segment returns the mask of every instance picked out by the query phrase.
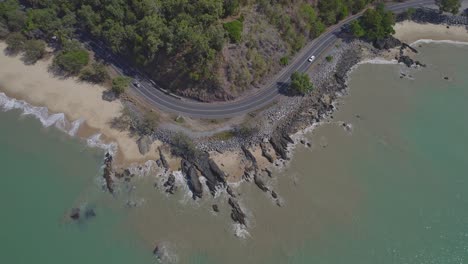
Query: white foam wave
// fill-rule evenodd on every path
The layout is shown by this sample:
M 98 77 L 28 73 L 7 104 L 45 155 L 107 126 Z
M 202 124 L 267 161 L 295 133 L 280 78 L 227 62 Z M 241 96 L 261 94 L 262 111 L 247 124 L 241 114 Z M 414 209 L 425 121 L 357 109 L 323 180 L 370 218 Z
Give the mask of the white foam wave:
M 76 134 L 81 125 L 84 121 L 83 119 L 79 119 L 77 120 L 76 120 L 71 123 L 71 127 L 69 131 L 68 132 L 69 135 L 73 137 L 77 135 Z
M 233 225 L 233 229 L 235 236 L 240 238 L 245 239 L 251 236 L 249 232 L 248 231 L 245 226 L 238 223 L 234 223 Z
M 373 58 L 375 59 L 371 59 L 360 61 L 362 62 L 357 63 L 357 65 L 366 64 L 381 64 L 385 65 L 392 64 L 398 64 L 398 61 L 394 59 L 390 60 L 382 58 Z
M 101 139 L 101 134 L 99 133 L 89 137 L 86 141 L 88 146 L 98 148 L 100 148 L 104 150 L 110 154 L 113 155 L 115 154 L 117 150 L 117 146 L 116 143 L 107 143 L 109 144 L 104 143 Z
M 50 114 L 48 109 L 46 107 L 42 107 L 34 106 L 22 100 L 18 100 L 7 96 L 3 93 L 0 93 L 0 108 L 4 111 L 8 111 L 17 109 L 22 111 L 22 115 L 29 115 L 34 117 L 38 119 L 44 127 L 54 126 L 72 136 L 74 136 L 78 130 L 83 120 L 77 120 L 72 123 L 68 121 L 63 113 Z
M 437 44 L 445 44 L 462 45 L 468 45 L 468 42 L 457 41 L 449 40 L 440 40 L 424 39 L 420 39 L 410 44 L 410 46 L 412 46 L 420 44 L 436 43 Z

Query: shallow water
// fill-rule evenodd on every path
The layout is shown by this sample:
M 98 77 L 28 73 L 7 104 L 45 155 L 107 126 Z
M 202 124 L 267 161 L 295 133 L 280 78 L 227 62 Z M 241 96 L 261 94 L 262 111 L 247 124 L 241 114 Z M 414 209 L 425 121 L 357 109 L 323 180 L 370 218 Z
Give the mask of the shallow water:
M 283 171 L 277 171 L 269 183 L 281 197 L 284 206 L 279 207 L 253 184 L 239 186 L 240 200 L 248 214 L 250 223 L 245 238 L 236 238 L 225 196 L 193 202 L 183 188 L 174 197 L 163 194 L 159 188 L 161 184 L 155 175 L 140 177 L 121 187 L 114 198 L 100 190 L 99 169 L 102 153 L 88 149 L 82 144 L 52 129 L 45 130 L 32 120 L 18 117 L 18 112 L 0 113 L 2 124 L 0 158 L 6 191 L 0 194 L 4 211 L 0 231 L 9 234 L 0 246 L 9 253 L 0 255 L 11 263 L 56 263 L 51 260 L 83 262 L 154 263 L 150 253 L 155 245 L 165 248 L 172 259 L 182 263 L 462 263 L 468 260 L 468 171 L 467 165 L 468 105 L 468 47 L 444 44 L 421 44 L 419 59 L 429 67 L 423 69 L 408 69 L 400 65 L 361 65 L 351 75 L 349 96 L 343 97 L 333 120 L 308 134 L 313 148 L 296 147 L 292 161 Z M 70 208 L 87 203 L 96 207 L 98 217 L 80 224 L 70 222 L 66 215 Z M 217 203 L 222 211 L 217 215 L 211 212 L 211 205 Z M 352 124 L 352 132 L 346 132 L 341 123 Z M 412 79 L 400 78 L 401 71 L 411 75 Z M 128 201 L 140 205 L 134 208 L 126 208 Z M 20 251 L 25 261 L 15 262 Z M 18 166 L 20 159 L 25 166 Z

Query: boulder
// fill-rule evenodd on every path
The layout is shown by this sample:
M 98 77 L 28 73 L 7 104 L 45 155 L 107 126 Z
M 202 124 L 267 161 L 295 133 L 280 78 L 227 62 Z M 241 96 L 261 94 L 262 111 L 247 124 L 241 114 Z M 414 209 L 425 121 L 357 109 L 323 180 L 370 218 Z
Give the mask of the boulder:
M 167 160 L 162 152 L 162 151 L 158 146 L 158 150 L 160 158 L 160 162 L 164 169 L 168 170 L 169 169 L 169 165 Z
M 217 204 L 213 204 L 212 207 L 214 212 L 219 212 L 219 208 Z
M 383 49 L 387 50 L 388 49 L 394 48 L 399 46 L 402 45 L 401 41 L 391 36 L 386 37 L 386 38 L 374 41 L 373 45 L 374 45 L 375 48 L 383 50 Z
M 192 191 L 193 195 L 193 199 L 200 198 L 202 198 L 203 190 L 201 182 L 200 182 L 198 174 L 196 169 L 193 164 L 192 164 L 186 160 L 182 160 L 181 162 L 182 172 L 185 176 L 186 177 L 189 189 Z
M 153 141 L 149 136 L 145 135 L 143 136 L 142 136 L 138 139 L 137 143 L 139 150 L 139 152 L 143 155 L 144 155 L 149 152 L 151 145 L 153 142 Z
M 165 190 L 167 193 L 174 194 L 177 189 L 176 185 L 175 184 L 175 176 L 171 173 L 168 178 L 166 182 L 162 185 L 165 187 Z

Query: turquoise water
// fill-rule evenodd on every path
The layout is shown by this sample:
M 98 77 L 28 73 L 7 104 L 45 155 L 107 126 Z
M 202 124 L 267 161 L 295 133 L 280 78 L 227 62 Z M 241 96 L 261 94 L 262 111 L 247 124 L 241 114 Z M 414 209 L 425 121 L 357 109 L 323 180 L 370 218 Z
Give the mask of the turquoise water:
M 331 124 L 324 125 L 307 135 L 313 148 L 297 147 L 291 164 L 268 181 L 285 203 L 279 207 L 253 184 L 239 186 L 240 200 L 250 218 L 249 234 L 245 239 L 235 238 L 225 197 L 191 202 L 182 192 L 169 197 L 153 187 L 157 176 L 136 178 L 128 185 L 132 191 L 119 193 L 114 197 L 101 190 L 100 168 L 103 152 L 91 149 L 53 128 L 43 129 L 37 120 L 20 116 L 18 112 L 0 112 L 0 165 L 2 181 L 0 224 L 0 263 L 155 263 L 151 251 L 156 243 L 166 245 L 181 263 L 205 264 L 224 263 L 293 263 L 368 264 L 413 263 L 456 264 L 468 262 L 468 115 L 468 46 L 423 44 L 418 58 L 429 66 L 424 69 L 408 69 L 400 65 L 362 65 L 351 74 L 350 96 L 344 97 Z M 86 206 L 95 208 L 98 217 L 77 223 L 67 217 L 72 207 Z M 143 206 L 129 209 L 125 207 L 126 199 L 144 200 Z M 218 215 L 211 213 L 212 203 L 219 203 L 221 211 Z M 340 122 L 352 124 L 352 133 L 344 130 Z M 414 79 L 400 79 L 400 71 L 412 75 Z
M 0 196 L 0 235 L 0 263 L 13 263 L 17 264 L 38 263 L 150 263 L 151 254 L 144 252 L 136 237 L 133 236 L 121 222 L 122 218 L 121 212 L 104 205 L 102 197 L 109 194 L 101 192 L 97 179 L 103 154 L 101 151 L 93 151 L 54 128 L 44 129 L 36 119 L 19 117 L 19 113 L 15 111 L 6 113 L 0 112 L 1 127 L 0 146 L 1 189 Z M 79 223 L 70 221 L 68 215 L 71 208 L 86 205 L 95 208 L 97 217 Z

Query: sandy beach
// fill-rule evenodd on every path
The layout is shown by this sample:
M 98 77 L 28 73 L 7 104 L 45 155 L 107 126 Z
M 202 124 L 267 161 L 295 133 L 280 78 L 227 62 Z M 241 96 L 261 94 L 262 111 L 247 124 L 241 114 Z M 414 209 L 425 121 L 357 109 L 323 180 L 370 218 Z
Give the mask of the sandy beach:
M 421 24 L 411 21 L 405 21 L 396 24 L 394 28 L 396 33 L 393 36 L 397 38 L 406 43 L 410 44 L 418 40 L 424 39 L 437 40 L 447 40 L 464 42 L 468 42 L 468 32 L 465 26 L 450 26 L 448 29 L 446 25 L 425 24 Z
M 5 43 L 0 43 L 0 65 L 2 65 L 0 72 L 0 91 L 13 98 L 23 100 L 35 106 L 43 106 L 48 108 L 50 113 L 64 113 L 67 119 L 71 122 L 80 119 L 84 120 L 85 124 L 78 130 L 78 136 L 87 137 L 97 133 L 101 133 L 104 140 L 108 142 L 112 141 L 118 144 L 119 150 L 116 157 L 119 164 L 124 165 L 135 163 L 142 163 L 146 160 L 156 158 L 156 148 L 161 142 L 155 142 L 152 147 L 152 150 L 144 156 L 140 154 L 135 139 L 129 136 L 128 133 L 111 128 L 110 121 L 114 118 L 119 116 L 122 108 L 122 103 L 117 100 L 112 102 L 102 101 L 102 94 L 105 89 L 104 87 L 83 82 L 79 82 L 76 78 L 60 79 L 48 72 L 48 67 L 51 63 L 51 59 L 38 61 L 35 65 L 26 65 L 20 60 L 20 56 L 5 56 L 4 50 L 6 46 Z

